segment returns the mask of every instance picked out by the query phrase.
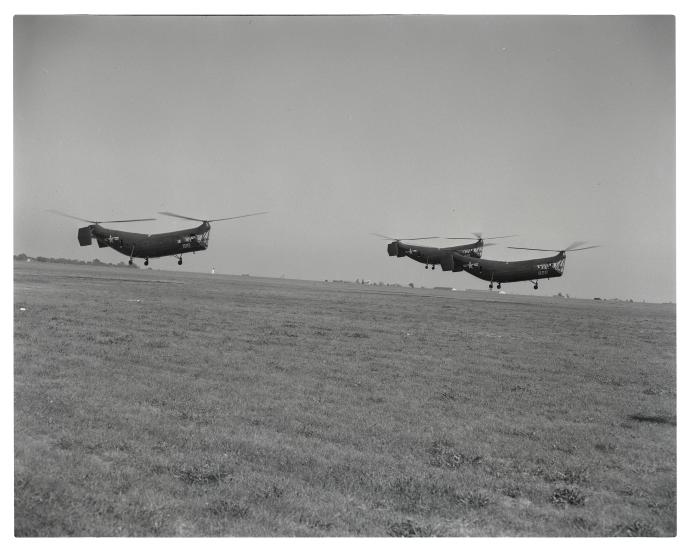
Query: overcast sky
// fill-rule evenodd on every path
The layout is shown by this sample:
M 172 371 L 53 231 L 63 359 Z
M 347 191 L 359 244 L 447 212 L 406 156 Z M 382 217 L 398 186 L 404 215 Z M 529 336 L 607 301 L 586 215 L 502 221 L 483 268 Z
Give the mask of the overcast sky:
M 270 209 L 270 215 L 213 224 L 209 251 L 185 256 L 182 268 L 170 257 L 150 261 L 153 268 L 231 273 L 311 279 L 355 279 L 485 289 L 488 283 L 467 275 L 425 270 L 422 264 L 386 256 L 386 242 L 370 235 L 373 231 L 400 237 L 520 234 L 483 252 L 490 259 L 528 259 L 533 253 L 504 249 L 504 245 L 559 249 L 579 239 L 602 247 L 569 254 L 564 277 L 542 283 L 538 294 L 613 297 L 664 301 L 675 300 L 675 22 L 672 16 L 375 16 L 346 17 L 161 17 L 17 16 L 14 28 L 14 253 L 120 262 L 126 258 L 112 250 L 77 245 L 78 222 L 44 212 L 52 208 L 90 219 L 156 216 L 161 209 L 201 218 L 217 218 Z M 186 222 L 159 216 L 157 221 L 111 227 L 151 233 L 186 227 Z M 507 292 L 534 292 L 528 282 L 504 285 Z

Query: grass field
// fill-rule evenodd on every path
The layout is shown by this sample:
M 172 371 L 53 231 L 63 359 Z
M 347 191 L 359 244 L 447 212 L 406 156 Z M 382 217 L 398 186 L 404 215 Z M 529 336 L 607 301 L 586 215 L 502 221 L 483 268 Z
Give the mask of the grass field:
M 671 536 L 676 535 L 676 437 L 675 306 L 412 289 L 113 268 L 15 263 L 15 532 L 16 536 Z

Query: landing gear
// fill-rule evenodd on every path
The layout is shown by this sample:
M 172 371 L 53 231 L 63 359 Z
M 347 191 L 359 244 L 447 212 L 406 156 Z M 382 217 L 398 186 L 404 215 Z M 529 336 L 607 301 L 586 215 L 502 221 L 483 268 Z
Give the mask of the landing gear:
M 182 258 L 178 260 L 178 265 L 182 265 Z
M 501 288 L 501 283 L 498 283 L 497 285 L 497 289 L 500 290 Z
M 182 265 L 182 253 L 180 256 L 176 256 L 174 255 L 178 260 L 178 265 Z
M 431 268 L 433 271 L 435 269 L 435 265 L 433 264 Z
M 534 285 L 534 289 L 536 290 L 538 289 L 538 285 L 536 282 Z
M 425 269 L 428 269 L 429 267 L 427 263 L 425 266 Z
M 132 260 L 134 253 L 134 246 L 132 246 L 131 251 L 130 257 L 129 260 L 129 265 L 132 265 L 133 263 L 133 258 Z
M 149 260 L 147 257 L 144 262 L 144 266 L 148 266 L 149 264 Z
M 132 265 L 133 263 L 133 261 L 131 257 L 128 262 L 129 265 Z
M 489 285 L 489 289 L 493 289 L 493 284 L 492 281 Z

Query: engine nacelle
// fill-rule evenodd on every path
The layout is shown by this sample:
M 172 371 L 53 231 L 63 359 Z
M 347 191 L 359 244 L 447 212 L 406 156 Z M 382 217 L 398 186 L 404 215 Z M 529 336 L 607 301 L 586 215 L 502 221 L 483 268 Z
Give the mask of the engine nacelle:
M 78 241 L 81 246 L 88 246 L 92 244 L 92 238 L 93 238 L 91 225 L 86 227 L 79 228 L 78 233 Z

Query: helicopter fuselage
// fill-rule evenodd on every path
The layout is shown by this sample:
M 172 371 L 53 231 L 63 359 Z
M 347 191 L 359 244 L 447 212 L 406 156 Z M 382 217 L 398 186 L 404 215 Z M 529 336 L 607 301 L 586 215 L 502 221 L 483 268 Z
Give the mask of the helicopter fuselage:
M 564 271 L 566 255 L 563 251 L 554 256 L 536 259 L 513 261 L 500 261 L 476 258 L 455 253 L 454 258 L 455 267 L 461 267 L 455 271 L 462 270 L 481 279 L 497 283 L 505 283 L 554 278 L 562 276 Z
M 414 245 L 396 241 L 389 243 L 387 248 L 389 256 L 407 257 L 417 262 L 432 266 L 442 265 L 445 270 L 446 263 L 450 262 L 453 254 L 455 253 L 474 258 L 481 258 L 484 243 L 480 240 L 471 244 L 440 248 L 435 247 Z
M 98 224 L 89 225 L 78 230 L 78 239 L 81 246 L 87 246 L 92 244 L 92 239 L 96 240 L 99 247 L 109 247 L 131 258 L 155 258 L 159 257 L 181 255 L 185 253 L 202 251 L 207 249 L 209 240 L 210 226 L 209 222 L 204 222 L 200 225 L 193 228 L 158 234 L 147 234 L 128 232 L 106 228 Z

